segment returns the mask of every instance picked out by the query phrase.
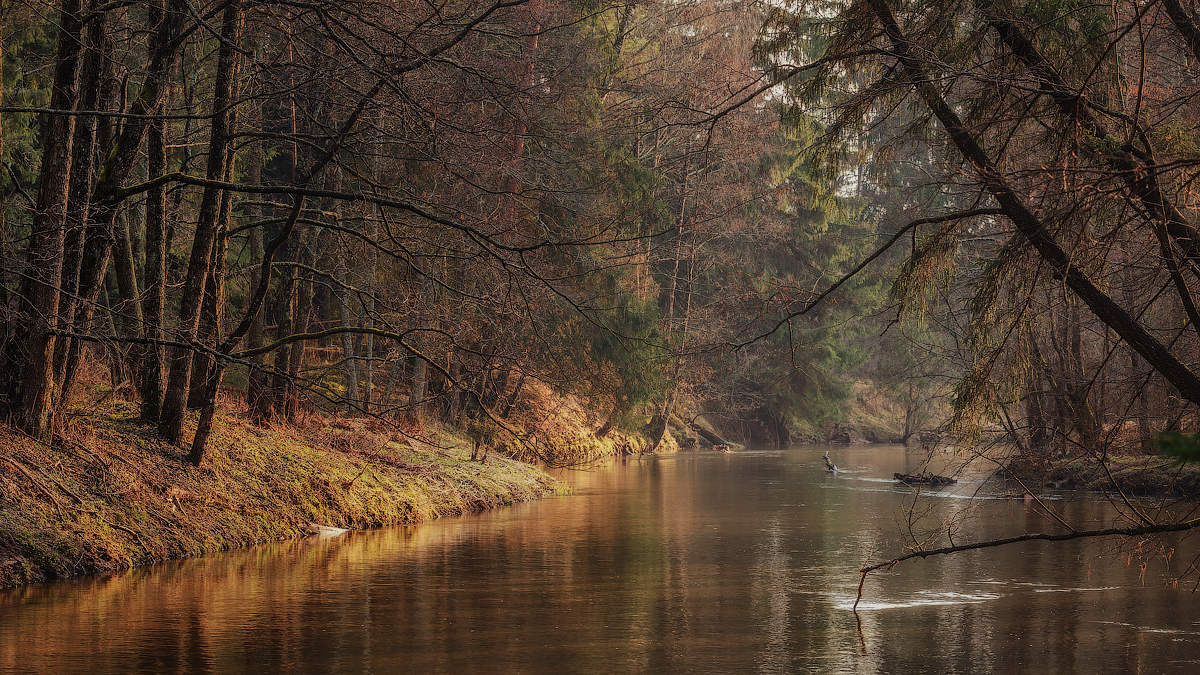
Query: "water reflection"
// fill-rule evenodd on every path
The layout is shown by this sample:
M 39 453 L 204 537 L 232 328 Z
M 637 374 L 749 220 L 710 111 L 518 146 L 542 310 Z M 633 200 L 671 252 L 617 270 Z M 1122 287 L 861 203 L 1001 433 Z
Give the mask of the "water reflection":
M 1164 589 L 1154 568 L 1144 584 L 1113 543 L 1086 542 L 993 549 L 904 565 L 869 579 L 861 613 L 861 640 L 851 611 L 859 563 L 897 550 L 897 528 L 912 503 L 938 522 L 961 509 L 971 518 L 965 538 L 1047 529 L 1046 518 L 1025 502 L 957 500 L 979 488 L 970 482 L 918 499 L 885 479 L 896 471 L 917 471 L 921 457 L 900 449 L 839 449 L 847 473 L 830 477 L 821 469 L 820 448 L 728 455 L 703 454 L 635 461 L 568 475 L 576 494 L 476 516 L 330 539 L 268 546 L 84 582 L 26 588 L 0 596 L 0 667 L 6 670 L 177 671 L 341 670 L 502 672 L 515 670 L 763 672 L 1034 669 L 1061 672 L 1086 669 L 1193 670 L 1200 655 L 1200 612 L 1188 590 Z M 1056 502 L 1075 521 L 1101 523 L 1112 517 L 1110 507 L 1096 498 Z

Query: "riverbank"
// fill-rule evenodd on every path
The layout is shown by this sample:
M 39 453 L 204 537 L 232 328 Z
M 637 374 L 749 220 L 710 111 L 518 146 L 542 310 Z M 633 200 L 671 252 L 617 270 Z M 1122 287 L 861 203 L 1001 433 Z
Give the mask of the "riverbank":
M 851 386 L 851 396 L 847 400 L 843 410 L 838 410 L 832 417 L 820 421 L 795 417 L 788 426 L 790 442 L 804 444 L 823 444 L 829 442 L 854 445 L 897 444 L 904 443 L 906 435 L 914 437 L 922 430 L 935 429 L 949 414 L 940 401 L 909 408 L 896 393 L 868 379 L 858 379 Z M 912 428 L 906 432 L 906 418 Z
M 137 421 L 134 404 L 118 401 L 97 410 L 76 411 L 54 445 L 38 443 L 8 427 L 0 425 L 0 587 L 121 570 L 152 563 L 207 554 L 259 543 L 309 536 L 320 526 L 354 529 L 411 523 L 531 500 L 565 490 L 551 476 L 535 466 L 493 452 L 483 461 L 472 460 L 470 442 L 448 430 L 433 430 L 417 439 L 366 421 L 335 418 L 310 426 L 256 426 L 232 411 L 221 411 L 205 464 L 198 469 L 186 463 L 184 450 L 159 442 L 151 428 Z
M 1200 464 L 1183 464 L 1177 459 L 1156 455 L 1110 455 L 1106 460 L 1107 469 L 1095 457 L 1083 456 L 1033 460 L 1029 458 L 1019 457 L 1009 461 L 1006 474 L 1018 478 L 1029 487 L 1044 487 L 1054 489 L 1075 489 L 1113 492 L 1114 484 L 1127 494 L 1141 496 L 1161 496 L 1179 498 L 1200 498 Z

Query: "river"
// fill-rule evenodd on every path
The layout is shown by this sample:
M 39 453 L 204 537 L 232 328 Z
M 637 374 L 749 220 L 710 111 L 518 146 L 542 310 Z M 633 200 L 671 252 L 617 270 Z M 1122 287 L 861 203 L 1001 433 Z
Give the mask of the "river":
M 574 494 L 460 518 L 325 539 L 275 544 L 94 579 L 32 586 L 0 594 L 0 669 L 22 671 L 151 672 L 174 671 L 576 672 L 635 671 L 741 672 L 1196 671 L 1200 666 L 1200 595 L 1164 584 L 1164 571 L 1185 566 L 1191 558 L 1151 556 L 1144 574 L 1124 543 L 1100 540 L 1026 544 L 909 562 L 869 578 L 857 616 L 851 611 L 861 563 L 900 553 L 900 532 L 911 510 L 939 523 L 958 511 L 969 519 L 955 535 L 959 541 L 1054 528 L 1025 500 L 964 498 L 988 488 L 966 479 L 952 489 L 918 497 L 888 479 L 893 472 L 918 469 L 923 456 L 901 448 L 831 448 L 844 472 L 834 477 L 822 471 L 820 448 L 721 454 L 704 452 L 617 461 L 590 470 L 562 472 Z M 1097 495 L 1065 495 L 1053 504 L 1076 522 L 1091 526 L 1111 522 L 1113 508 Z

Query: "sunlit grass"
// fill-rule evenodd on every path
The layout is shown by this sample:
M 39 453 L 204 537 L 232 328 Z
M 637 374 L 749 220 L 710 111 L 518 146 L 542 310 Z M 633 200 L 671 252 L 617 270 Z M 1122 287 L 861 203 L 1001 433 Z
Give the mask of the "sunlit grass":
M 256 426 L 227 410 L 220 413 L 203 467 L 193 468 L 184 461 L 185 451 L 157 440 L 151 428 L 137 421 L 133 405 L 116 399 L 72 418 L 54 445 L 39 444 L 7 427 L 0 430 L 0 586 L 121 569 L 167 559 L 194 556 L 257 543 L 305 536 L 313 524 L 357 528 L 416 522 L 534 499 L 565 489 L 539 468 L 492 452 L 485 462 L 472 461 L 469 441 L 449 431 L 439 429 L 432 444 L 353 419 L 299 426 Z

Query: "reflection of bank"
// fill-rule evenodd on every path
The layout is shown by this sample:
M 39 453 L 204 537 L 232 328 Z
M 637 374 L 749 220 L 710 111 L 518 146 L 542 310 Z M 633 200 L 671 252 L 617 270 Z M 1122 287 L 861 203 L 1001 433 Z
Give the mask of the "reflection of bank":
M 1097 621 L 1111 621 L 1160 630 L 1193 630 L 1200 613 L 1189 594 L 1164 590 L 1150 573 L 1144 588 L 1122 559 L 1095 560 L 1104 544 L 1081 542 L 1066 548 L 1013 548 L 912 563 L 868 578 L 860 611 L 865 655 L 850 610 L 861 562 L 904 548 L 901 518 L 916 504 L 915 534 L 929 537 L 945 523 L 958 523 L 957 537 L 987 537 L 1044 527 L 1044 519 L 1021 502 L 969 500 L 958 491 L 914 492 L 893 486 L 890 476 L 911 461 L 900 448 L 817 448 L 616 460 L 599 467 L 555 472 L 572 486 L 574 494 L 417 526 L 351 533 L 332 539 L 276 544 L 147 569 L 105 580 L 31 587 L 7 596 L 0 611 L 0 669 L 177 670 L 288 670 L 403 670 L 420 672 L 590 670 L 672 672 L 969 670 L 1018 671 L 1040 661 L 1065 672 L 1129 663 L 1157 672 L 1199 645 Z M 1071 522 L 1112 519 L 1112 508 L 1098 500 L 1061 501 Z M 834 453 L 851 474 L 825 481 L 817 456 Z

